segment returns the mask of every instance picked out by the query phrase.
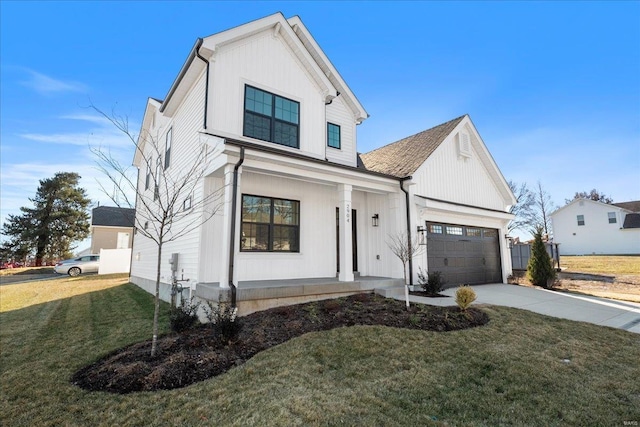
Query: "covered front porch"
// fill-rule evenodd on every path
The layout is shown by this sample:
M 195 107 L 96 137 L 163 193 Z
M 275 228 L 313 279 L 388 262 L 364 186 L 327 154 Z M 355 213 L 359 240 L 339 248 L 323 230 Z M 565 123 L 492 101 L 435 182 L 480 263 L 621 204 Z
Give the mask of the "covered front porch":
M 352 281 L 340 281 L 335 277 L 327 277 L 296 279 L 272 280 L 255 280 L 238 282 L 236 290 L 236 300 L 240 315 L 244 315 L 278 306 L 288 305 L 324 299 L 346 296 L 358 293 L 397 288 L 403 286 L 403 279 L 371 276 L 358 276 Z M 219 283 L 198 283 L 195 288 L 194 296 L 208 301 L 230 301 L 231 291 L 230 287 L 221 287 Z

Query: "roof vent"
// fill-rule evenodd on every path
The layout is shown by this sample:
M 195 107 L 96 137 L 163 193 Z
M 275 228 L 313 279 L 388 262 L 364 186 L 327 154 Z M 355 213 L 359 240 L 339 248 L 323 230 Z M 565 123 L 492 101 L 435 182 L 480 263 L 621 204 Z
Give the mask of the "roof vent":
M 464 132 L 458 132 L 458 151 L 460 157 L 469 158 L 471 157 L 471 148 L 470 137 L 468 133 Z

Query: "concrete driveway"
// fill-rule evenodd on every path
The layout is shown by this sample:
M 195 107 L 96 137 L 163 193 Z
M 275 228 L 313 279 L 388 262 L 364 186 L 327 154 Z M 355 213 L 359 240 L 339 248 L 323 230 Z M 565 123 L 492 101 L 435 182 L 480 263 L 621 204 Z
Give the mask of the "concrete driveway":
M 472 286 L 478 297 L 475 303 L 499 305 L 523 309 L 550 316 L 617 328 L 636 333 L 640 333 L 640 304 L 552 291 L 536 288 L 505 284 L 490 284 L 484 285 Z M 455 296 L 456 288 L 450 288 L 441 293 L 452 298 L 429 298 L 410 296 L 412 302 L 443 306 L 455 305 Z M 403 300 L 403 295 L 395 298 Z

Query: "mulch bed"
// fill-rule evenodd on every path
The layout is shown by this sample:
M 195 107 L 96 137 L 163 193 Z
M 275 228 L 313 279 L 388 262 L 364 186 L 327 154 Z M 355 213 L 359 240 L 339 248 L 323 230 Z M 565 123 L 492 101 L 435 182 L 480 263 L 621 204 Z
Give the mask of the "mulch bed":
M 358 294 L 349 297 L 274 308 L 239 318 L 243 326 L 237 338 L 232 343 L 222 343 L 209 325 L 204 324 L 179 334 L 174 333 L 159 337 L 156 357 L 150 358 L 151 341 L 134 344 L 114 352 L 95 363 L 82 369 L 74 374 L 71 380 L 73 384 L 91 391 L 105 391 L 124 394 L 130 392 L 180 388 L 221 374 L 245 362 L 257 353 L 307 333 L 354 325 L 374 325 L 434 331 L 453 331 L 484 325 L 489 321 L 488 315 L 479 309 L 471 308 L 462 313 L 457 307 L 437 307 L 415 304 L 407 311 L 404 302 L 384 298 L 374 294 Z

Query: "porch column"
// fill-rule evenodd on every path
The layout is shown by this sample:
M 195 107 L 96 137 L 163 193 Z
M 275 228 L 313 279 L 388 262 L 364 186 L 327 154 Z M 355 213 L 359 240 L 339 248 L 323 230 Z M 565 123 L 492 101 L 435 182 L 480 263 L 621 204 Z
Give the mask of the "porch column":
M 341 281 L 354 281 L 354 276 L 353 272 L 352 231 L 352 186 L 345 184 L 338 184 L 339 200 L 339 260 L 340 270 L 338 279 Z
M 218 261 L 218 277 L 221 288 L 229 288 L 229 268 L 230 258 L 229 254 L 231 239 L 238 235 L 239 224 L 236 222 L 235 236 L 231 236 L 231 223 L 232 215 L 238 214 L 232 211 L 233 187 L 233 176 L 234 164 L 227 164 L 224 169 L 224 190 L 222 202 L 222 230 L 219 243 L 221 249 L 220 258 Z M 236 203 L 237 211 L 241 205 L 241 196 L 239 191 Z M 241 167 L 238 171 L 238 186 L 240 178 L 241 171 Z M 237 253 L 238 249 L 236 238 L 235 252 Z M 237 279 L 234 273 L 234 283 L 237 283 Z

